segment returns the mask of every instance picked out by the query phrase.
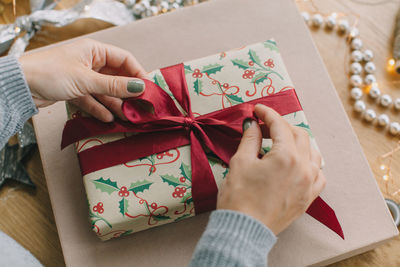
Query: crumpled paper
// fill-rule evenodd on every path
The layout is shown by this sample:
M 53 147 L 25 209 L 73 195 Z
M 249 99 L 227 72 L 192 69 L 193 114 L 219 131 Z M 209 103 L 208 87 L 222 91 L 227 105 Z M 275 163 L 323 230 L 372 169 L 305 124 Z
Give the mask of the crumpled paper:
M 18 56 L 22 54 L 29 43 L 29 41 L 43 26 L 48 25 L 58 27 L 62 27 L 82 18 L 93 18 L 107 22 L 116 25 L 120 25 L 128 23 L 135 20 L 128 8 L 123 3 L 112 0 L 83 0 L 71 8 L 63 10 L 54 10 L 56 3 L 53 2 L 49 3 L 45 0 L 31 0 L 32 12 L 31 14 L 18 17 L 15 22 L 10 24 L 0 25 L 0 54 L 10 49 L 8 54 Z

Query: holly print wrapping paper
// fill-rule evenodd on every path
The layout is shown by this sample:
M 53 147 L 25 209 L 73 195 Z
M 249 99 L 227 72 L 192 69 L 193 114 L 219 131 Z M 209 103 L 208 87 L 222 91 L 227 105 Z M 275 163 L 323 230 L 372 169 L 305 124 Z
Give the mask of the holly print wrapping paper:
M 93 230 L 100 239 L 105 240 L 126 235 L 164 224 L 181 220 L 196 215 L 192 197 L 190 145 L 187 145 L 86 174 L 83 176 L 88 202 L 90 220 Z M 198 116 L 290 89 L 294 88 L 274 40 L 268 40 L 264 42 L 242 47 L 207 57 L 190 61 L 184 63 L 185 76 L 191 100 L 193 113 Z M 116 133 L 84 139 L 74 144 L 78 153 L 97 145 L 104 144 L 133 135 L 129 133 Z M 211 152 L 207 156 L 218 188 L 228 174 L 228 167 Z M 309 134 L 311 143 L 314 148 L 318 149 L 303 111 L 298 111 L 283 116 L 289 123 L 306 129 Z M 153 81 L 173 98 L 168 86 L 158 69 L 149 74 Z M 70 117 L 87 116 L 73 106 L 68 107 Z M 266 153 L 270 150 L 272 143 L 270 139 L 264 139 L 261 153 Z

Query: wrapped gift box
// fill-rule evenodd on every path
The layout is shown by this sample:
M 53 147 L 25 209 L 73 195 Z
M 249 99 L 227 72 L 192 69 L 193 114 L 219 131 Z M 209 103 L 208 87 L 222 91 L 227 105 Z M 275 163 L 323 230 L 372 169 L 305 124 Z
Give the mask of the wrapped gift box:
M 182 146 L 152 154 L 113 166 L 94 170 L 91 166 L 86 167 L 82 152 L 97 146 L 126 138 L 130 133 L 122 132 L 98 136 L 91 136 L 81 140 L 75 144 L 81 162 L 84 183 L 88 197 L 90 219 L 93 229 L 100 238 L 104 240 L 140 231 L 152 227 L 176 221 L 193 216 L 197 210 L 192 197 L 192 185 L 190 145 Z M 290 105 L 286 97 L 280 97 L 281 92 L 293 93 L 293 97 L 297 101 L 293 86 L 282 60 L 276 42 L 271 39 L 263 42 L 226 51 L 210 56 L 183 63 L 185 78 L 194 116 L 199 116 L 265 97 L 274 95 L 274 102 L 282 106 Z M 292 125 L 304 128 L 309 133 L 311 145 L 318 150 L 316 143 L 301 107 L 295 106 L 292 111 L 286 111 L 282 115 Z M 214 153 L 208 152 L 208 160 L 218 188 L 228 172 L 228 168 Z M 153 82 L 164 90 L 175 102 L 175 106 L 180 107 L 159 69 L 149 74 Z M 69 123 L 79 120 L 84 114 L 71 104 L 69 108 L 70 119 Z M 65 128 L 69 134 L 74 135 L 85 127 L 85 122 Z M 113 155 L 100 149 L 92 153 L 101 158 L 119 157 L 118 153 Z M 271 139 L 264 139 L 261 154 L 271 150 Z M 137 148 L 133 146 L 125 150 L 128 155 Z M 147 146 L 153 146 L 158 140 L 152 140 Z M 110 127 L 109 123 L 104 123 L 104 128 Z M 231 112 L 227 116 L 237 116 Z M 99 156 L 99 152 L 104 152 L 104 156 Z M 230 146 L 236 146 L 233 142 Z
M 346 236 L 344 241 L 318 222 L 307 215 L 301 217 L 279 236 L 278 241 L 269 255 L 269 266 L 322 266 L 367 251 L 396 236 L 398 232 L 384 201 L 343 108 L 294 1 L 290 0 L 271 1 L 261 0 L 216 0 L 160 16 L 142 20 L 126 26 L 114 28 L 92 34 L 87 37 L 115 45 L 132 52 L 148 71 L 228 50 L 232 48 L 263 41 L 273 36 L 279 45 L 280 51 L 319 146 L 325 161 L 324 172 L 328 182 L 321 196 L 335 209 Z M 187 266 L 195 246 L 207 223 L 208 215 L 202 214 L 177 222 L 139 232 L 132 235 L 101 243 L 88 226 L 87 200 L 77 157 L 73 146 L 60 151 L 60 142 L 63 128 L 67 118 L 65 103 L 58 103 L 40 111 L 33 119 L 47 183 L 65 261 L 67 266 L 112 266 L 128 264 L 139 266 Z

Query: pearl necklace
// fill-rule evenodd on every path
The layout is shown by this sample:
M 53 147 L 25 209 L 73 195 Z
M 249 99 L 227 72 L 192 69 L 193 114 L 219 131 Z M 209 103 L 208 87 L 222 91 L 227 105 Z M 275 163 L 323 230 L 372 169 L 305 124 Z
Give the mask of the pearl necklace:
M 384 114 L 377 115 L 377 113 L 371 108 L 367 108 L 365 103 L 362 99 L 364 94 L 362 89 L 359 88 L 364 85 L 368 92 L 369 97 L 374 100 L 378 104 L 388 109 L 392 107 L 396 110 L 400 112 L 400 98 L 398 98 L 393 101 L 391 96 L 387 94 L 381 94 L 381 92 L 377 85 L 375 76 L 373 74 L 376 69 L 375 65 L 372 61 L 374 56 L 372 51 L 367 49 L 362 51 L 363 43 L 359 37 L 359 30 L 355 27 L 350 27 L 348 21 L 344 19 L 337 21 L 335 13 L 324 18 L 321 14 L 316 13 L 311 16 L 306 12 L 301 12 L 305 23 L 311 27 L 319 28 L 324 25 L 327 29 L 333 29 L 336 27 L 339 33 L 346 34 L 351 41 L 350 44 L 351 49 L 350 84 L 353 88 L 351 90 L 350 95 L 354 102 L 353 108 L 356 112 L 361 114 L 361 118 L 370 123 L 374 123 L 378 126 L 387 128 L 390 133 L 395 136 L 400 134 L 400 124 L 397 122 L 390 122 L 388 115 Z M 361 76 L 364 68 L 364 80 Z

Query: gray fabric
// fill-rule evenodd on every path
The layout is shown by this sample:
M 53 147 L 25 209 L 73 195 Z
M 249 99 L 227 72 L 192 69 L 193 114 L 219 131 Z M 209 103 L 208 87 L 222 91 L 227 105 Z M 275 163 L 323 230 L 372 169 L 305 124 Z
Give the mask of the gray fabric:
M 0 231 L 0 266 L 26 267 L 38 267 L 43 266 L 30 252 L 18 244 L 16 241 Z
M 24 123 L 31 117 L 38 112 L 34 103 L 28 86 L 24 78 L 22 70 L 16 58 L 11 56 L 0 57 L 0 148 L 3 148 L 8 139 L 23 127 Z
M 267 266 L 267 256 L 270 250 L 276 241 L 276 236 L 262 223 L 244 214 L 228 210 L 219 210 L 212 212 L 206 229 L 196 247 L 190 266 L 193 267 L 205 266 L 210 267 L 222 267 L 227 266 L 248 267 Z

